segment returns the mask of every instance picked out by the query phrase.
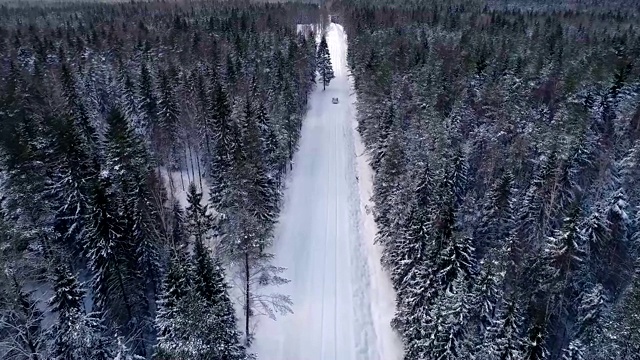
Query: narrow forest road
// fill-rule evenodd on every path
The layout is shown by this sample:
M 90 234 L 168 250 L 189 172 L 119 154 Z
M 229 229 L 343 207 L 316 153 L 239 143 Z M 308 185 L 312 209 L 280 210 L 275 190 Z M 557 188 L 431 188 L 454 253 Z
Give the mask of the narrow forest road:
M 287 285 L 271 290 L 290 295 L 294 303 L 294 313 L 273 321 L 266 317 L 258 319 L 255 343 L 251 350 L 262 360 L 396 360 L 402 358 L 402 350 L 388 323 L 393 313 L 393 298 L 388 279 L 375 279 L 384 276 L 382 271 L 369 271 L 379 265 L 379 255 L 370 250 L 373 239 L 366 239 L 368 231 L 362 231 L 364 213 L 358 185 L 353 125 L 355 110 L 350 98 L 350 86 L 346 58 L 347 42 L 342 26 L 332 23 L 326 32 L 335 77 L 324 92 L 320 83 L 310 98 L 310 109 L 303 125 L 300 147 L 294 159 L 294 167 L 285 195 L 285 200 L 274 240 L 275 265 L 288 268 L 284 275 L 292 281 Z M 385 314 L 380 314 L 380 305 L 375 302 L 386 302 Z M 332 97 L 339 97 L 339 104 L 332 104 Z

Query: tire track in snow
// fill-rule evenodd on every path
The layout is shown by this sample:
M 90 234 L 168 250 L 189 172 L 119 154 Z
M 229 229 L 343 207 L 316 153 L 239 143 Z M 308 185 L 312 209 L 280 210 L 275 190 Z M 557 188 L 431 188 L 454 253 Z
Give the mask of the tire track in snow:
M 334 219 L 335 223 L 334 246 L 334 257 L 335 261 L 334 274 L 334 336 L 334 359 L 338 359 L 338 335 L 339 331 L 338 326 L 338 316 L 339 312 L 338 307 L 338 300 L 339 296 L 338 291 L 338 272 L 339 274 L 338 267 L 339 262 L 338 259 L 338 243 L 340 239 L 339 214 L 339 209 L 338 196 L 343 193 L 339 191 L 339 178 L 336 171 L 334 177 L 335 199 L 336 207 L 335 205 Z M 333 146 L 333 162 L 335 167 L 339 166 L 338 159 L 338 146 Z M 332 128 L 334 141 L 337 141 L 337 129 L 338 123 L 336 119 L 334 119 Z

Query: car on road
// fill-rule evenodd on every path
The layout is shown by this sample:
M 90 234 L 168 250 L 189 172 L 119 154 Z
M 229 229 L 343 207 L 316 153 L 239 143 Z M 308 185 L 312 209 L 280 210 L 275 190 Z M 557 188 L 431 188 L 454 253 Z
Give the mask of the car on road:
M 336 98 L 332 98 L 332 103 L 334 104 L 338 104 L 338 101 L 339 103 L 337 96 Z

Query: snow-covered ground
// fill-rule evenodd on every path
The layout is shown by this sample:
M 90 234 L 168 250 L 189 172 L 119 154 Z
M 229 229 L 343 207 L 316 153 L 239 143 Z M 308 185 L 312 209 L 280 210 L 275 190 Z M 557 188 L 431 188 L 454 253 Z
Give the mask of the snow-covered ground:
M 372 243 L 376 228 L 372 218 L 365 210 L 371 191 L 371 173 L 364 157 L 355 157 L 363 152 L 363 147 L 354 129 L 355 113 L 346 59 L 346 37 L 341 25 L 331 24 L 327 31 L 327 39 L 336 77 L 325 91 L 319 85 L 310 98 L 310 109 L 303 126 L 300 148 L 295 157 L 295 164 L 285 195 L 285 202 L 274 239 L 275 265 L 288 267 L 285 276 L 292 282 L 275 290 L 290 295 L 294 302 L 294 314 L 273 321 L 266 317 L 258 319 L 255 342 L 251 351 L 256 353 L 261 360 L 394 360 L 403 358 L 401 343 L 389 325 L 394 309 L 394 294 L 387 276 L 380 266 L 380 250 Z M 340 104 L 331 104 L 332 97 L 340 98 Z

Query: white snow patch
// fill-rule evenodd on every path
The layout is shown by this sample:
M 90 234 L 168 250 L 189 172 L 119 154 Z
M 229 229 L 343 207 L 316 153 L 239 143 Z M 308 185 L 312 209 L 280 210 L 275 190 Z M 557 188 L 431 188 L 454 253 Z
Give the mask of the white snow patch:
M 297 34 L 301 34 L 307 37 L 312 33 L 317 35 L 317 34 L 321 32 L 321 29 L 319 24 L 297 24 L 296 26 Z
M 209 187 L 207 184 L 206 179 L 198 179 L 200 178 L 193 179 L 191 174 L 188 170 L 174 171 L 168 171 L 166 168 L 162 167 L 158 169 L 164 182 L 166 188 L 170 195 L 170 199 L 174 199 L 178 201 L 182 208 L 186 208 L 188 206 L 187 197 L 188 189 L 190 182 L 194 182 L 198 190 L 203 193 L 203 196 L 201 202 L 204 205 L 209 202 Z

